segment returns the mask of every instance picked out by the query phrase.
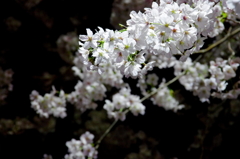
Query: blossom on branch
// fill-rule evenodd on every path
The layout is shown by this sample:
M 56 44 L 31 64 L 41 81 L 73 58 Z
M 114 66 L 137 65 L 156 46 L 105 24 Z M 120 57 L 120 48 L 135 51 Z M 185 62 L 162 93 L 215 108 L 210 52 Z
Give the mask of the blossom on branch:
M 53 86 L 53 89 L 51 93 L 46 94 L 43 96 L 39 95 L 39 94 L 37 91 L 33 90 L 30 96 L 31 103 L 31 107 L 41 116 L 47 118 L 50 116 L 48 115 L 54 115 L 52 116 L 64 118 L 67 116 L 66 111 L 66 103 L 65 94 L 63 90 L 60 91 L 59 96 L 55 96 L 55 95 L 57 92 Z

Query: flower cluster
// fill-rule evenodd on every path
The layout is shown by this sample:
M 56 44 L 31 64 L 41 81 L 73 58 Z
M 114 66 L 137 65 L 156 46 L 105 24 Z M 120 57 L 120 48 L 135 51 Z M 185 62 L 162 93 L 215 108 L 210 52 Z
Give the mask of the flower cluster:
M 66 62 L 72 64 L 73 57 L 72 56 L 72 52 L 76 52 L 78 48 L 78 37 L 76 33 L 74 32 L 70 32 L 64 35 L 61 35 L 58 39 L 56 43 L 57 45 L 57 50 L 61 58 Z
M 120 88 L 123 84 L 124 83 L 122 79 L 123 77 L 119 70 L 117 70 L 116 66 L 113 65 L 109 62 L 107 62 L 101 65 L 101 70 L 98 71 L 105 72 L 101 74 L 101 76 L 95 71 L 89 71 L 86 65 L 84 65 L 84 57 L 81 53 L 77 52 L 75 58 L 74 59 L 74 63 L 76 65 L 72 68 L 76 75 L 83 81 L 85 81 L 85 80 L 89 82 L 94 81 L 98 81 L 103 84 L 108 86 Z
M 44 154 L 43 159 L 53 159 L 51 155 Z
M 80 140 L 73 139 L 70 141 L 66 142 L 66 146 L 68 147 L 68 151 L 70 154 L 65 155 L 65 159 L 76 159 L 97 158 L 98 151 L 93 147 L 93 141 L 94 135 L 92 134 L 87 131 L 88 132 L 86 132 L 80 136 Z
M 165 86 L 164 87 L 165 83 L 165 80 L 163 80 L 161 84 L 160 83 L 159 88 L 161 88 L 151 99 L 155 105 L 157 105 L 164 108 L 166 110 L 173 110 L 174 112 L 178 112 L 177 111 L 182 109 L 183 107 L 184 109 L 184 105 L 180 104 L 179 104 L 178 100 L 176 100 L 173 96 L 172 91 Z M 154 91 L 156 88 L 153 89 L 153 90 Z
M 11 92 L 13 88 L 12 82 L 11 84 L 12 81 L 13 71 L 10 69 L 3 71 L 5 70 L 2 70 L 1 66 L 0 68 L 0 103 L 4 103 L 4 100 L 7 96 L 10 90 Z
M 151 89 L 156 87 L 158 84 L 159 79 L 157 75 L 155 74 L 147 74 L 149 75 L 141 76 L 143 77 L 139 79 L 138 82 L 137 86 L 140 88 L 141 92 L 143 95 L 147 95 L 150 90 L 151 92 Z
M 95 109 L 97 106 L 98 105 L 94 102 L 98 100 L 103 100 L 103 99 L 105 96 L 106 89 L 104 85 L 102 83 L 91 81 L 87 81 L 87 80 L 83 82 L 79 81 L 75 87 L 75 91 L 74 91 L 67 95 L 67 100 L 72 104 L 73 104 L 79 109 L 83 112 L 87 109 Z
M 76 76 L 80 78 L 75 86 L 75 90 L 69 94 L 65 94 L 62 90 L 59 97 L 54 96 L 56 92 L 55 89 L 49 94 L 45 94 L 44 97 L 40 96 L 37 91 L 33 91 L 30 96 L 32 106 L 41 116 L 48 117 L 51 113 L 56 117 L 60 117 L 64 118 L 66 116 L 65 112 L 66 110 L 65 106 L 67 101 L 74 105 L 75 107 L 83 112 L 87 109 L 95 109 L 97 106 L 97 101 L 102 101 L 106 95 L 107 88 L 112 87 L 121 88 L 124 84 L 122 77 L 123 77 L 119 70 L 117 70 L 115 66 L 108 63 L 102 66 L 102 71 L 104 72 L 101 76 L 95 71 L 89 71 L 86 66 L 82 62 L 82 54 L 76 53 L 74 60 L 74 64 L 76 64 L 72 68 Z
M 67 116 L 66 111 L 66 102 L 65 95 L 63 90 L 60 91 L 59 96 L 55 96 L 55 95 L 57 92 L 53 86 L 53 89 L 51 93 L 48 93 L 43 96 L 39 95 L 40 94 L 36 91 L 34 89 L 30 95 L 31 105 L 31 107 L 42 117 L 48 118 L 50 114 L 56 117 L 60 117 L 63 118 Z
M 69 33 L 65 34 L 67 35 L 62 35 L 58 38 L 57 43 L 57 47 L 58 45 L 59 50 L 63 49 L 67 51 L 73 51 L 77 50 L 78 46 L 78 40 L 77 36 L 75 32 L 71 32 Z
M 215 55 L 209 58 L 205 54 L 203 61 L 207 62 L 211 61 L 209 65 L 198 62 L 192 62 L 190 55 L 199 51 L 204 44 L 204 40 L 208 37 L 214 37 L 221 33 L 224 29 L 223 21 L 228 20 L 237 23 L 236 19 L 240 17 L 240 0 L 161 0 L 160 3 L 153 2 L 151 8 L 145 8 L 144 13 L 132 11 L 130 14 L 130 19 L 126 21 L 127 26 L 123 26 L 124 29 L 117 31 L 106 29 L 100 27 L 94 32 L 86 28 L 87 35 L 79 35 L 79 48 L 73 62 L 75 66 L 71 68 L 79 79 L 73 92 L 66 94 L 62 91 L 56 96 L 57 91 L 53 88 L 52 92 L 43 96 L 39 95 L 38 91 L 33 91 L 30 96 L 32 108 L 35 109 L 40 116 L 47 117 L 50 115 L 63 118 L 66 116 L 66 100 L 83 112 L 88 109 L 96 109 L 98 105 L 97 101 L 103 101 L 107 95 L 105 93 L 113 88 L 117 88 L 120 91 L 112 96 L 112 101 L 106 99 L 103 107 L 107 112 L 109 118 L 124 121 L 128 112 L 136 116 L 145 114 L 145 107 L 141 102 L 151 96 L 152 103 L 167 110 L 177 111 L 185 107 L 174 97 L 173 91 L 166 86 L 170 83 L 178 78 L 180 83 L 189 91 L 199 98 L 201 102 L 210 102 L 209 98 L 214 97 L 222 99 L 237 99 L 240 94 L 240 80 L 236 81 L 236 72 L 240 63 L 240 59 L 234 57 L 235 53 L 229 46 L 228 50 L 233 54 L 226 60 L 219 58 L 221 52 L 215 50 L 217 57 Z M 93 147 L 93 140 L 94 136 L 91 133 L 87 132 L 81 135 L 80 140 L 73 139 L 65 144 L 68 148 L 69 154 L 65 155 L 65 159 L 74 159 L 97 158 L 97 146 Z M 73 33 L 59 38 L 58 45 L 61 57 L 68 62 L 72 59 L 64 53 L 73 51 L 77 48 L 76 43 L 76 37 Z M 160 74 L 147 74 L 148 71 L 156 67 L 160 69 L 173 67 L 176 78 L 165 84 L 164 75 L 160 84 L 159 80 Z M 123 80 L 123 76 L 135 78 L 139 78 L 137 85 L 145 97 L 141 99 L 138 95 L 132 95 L 130 88 Z M 235 83 L 232 88 L 227 87 L 230 80 Z M 128 4 L 132 0 L 124 0 L 124 4 Z M 177 59 L 176 55 L 180 55 L 180 59 Z M 230 45 L 234 43 L 229 42 Z
M 75 73 L 80 79 L 75 87 L 75 91 L 74 91 L 67 95 L 67 101 L 74 105 L 83 112 L 87 109 L 94 109 L 98 106 L 97 105 L 96 101 L 100 101 L 103 100 L 106 95 L 107 94 L 105 94 L 107 90 L 106 86 L 116 87 L 118 88 L 122 86 L 124 82 L 123 82 L 121 73 L 112 65 L 111 64 L 107 64 L 101 68 L 105 71 L 104 72 L 101 77 L 96 71 L 88 71 L 85 65 L 83 65 L 81 59 L 82 59 L 82 55 L 78 53 L 77 54 L 74 60 L 75 66 L 72 68 Z
M 113 64 L 127 77 L 132 77 L 134 78 L 139 77 L 149 69 L 155 61 L 146 61 L 145 55 L 149 54 L 160 55 L 171 57 L 174 55 L 181 55 L 183 60 L 194 52 L 199 50 L 202 47 L 204 38 L 208 36 L 214 37 L 224 29 L 224 27 L 217 17 L 221 15 L 220 9 L 220 3 L 216 4 L 212 2 L 203 0 L 195 1 L 194 7 L 184 3 L 179 4 L 175 2 L 163 0 L 159 5 L 153 1 L 152 8 L 147 8 L 144 13 L 132 11 L 130 14 L 131 19 L 127 21 L 128 28 L 119 31 L 115 31 L 107 29 L 104 31 L 101 27 L 95 34 L 89 29 L 87 29 L 87 35 L 80 35 L 79 39 L 84 43 L 80 43 L 79 53 L 82 54 L 84 62 L 91 70 L 97 69 L 100 74 L 101 72 L 102 64 L 111 62 Z
M 179 79 L 180 83 L 187 89 L 185 90 L 193 91 L 194 96 L 198 96 L 201 101 L 204 102 L 206 101 L 209 102 L 209 98 L 211 95 L 211 90 L 215 90 L 212 94 L 212 96 L 224 99 L 229 98 L 237 98 L 240 93 L 240 92 L 239 88 L 233 90 L 227 93 L 227 94 L 222 92 L 226 90 L 227 83 L 228 85 L 227 80 L 228 80 L 235 77 L 236 75 L 235 71 L 236 71 L 239 65 L 240 61 L 238 58 L 231 60 L 228 61 L 221 58 L 217 58 L 216 61 L 211 61 L 210 63 L 210 67 L 206 65 L 198 63 L 198 61 L 194 66 L 194 64 L 189 57 L 185 63 L 179 62 L 174 66 L 175 70 L 175 72 L 174 72 L 176 76 L 182 73 L 183 70 L 188 70 L 187 74 L 183 76 Z M 210 75 L 208 78 L 208 74 L 207 70 L 209 70 Z
M 121 119 L 119 120 L 124 121 L 126 118 L 126 114 L 129 110 L 130 111 L 136 116 L 139 114 L 144 115 L 145 113 L 145 107 L 141 102 L 139 96 L 135 95 L 133 95 L 129 92 L 131 91 L 130 88 L 122 88 L 117 94 L 113 95 L 112 102 L 108 100 L 105 100 L 105 104 L 103 108 L 106 110 L 109 117 L 109 118 L 113 118 L 116 120 Z
M 7 119 L 1 118 L 0 121 L 0 133 L 4 135 L 9 135 L 20 134 L 27 130 L 32 129 L 34 128 L 34 124 L 29 121 L 29 120 L 25 118 L 21 118 L 17 117 L 14 119 Z
M 166 110 L 172 110 L 175 112 L 180 109 L 184 108 L 184 105 L 179 105 L 179 102 L 173 97 L 173 93 L 172 92 L 169 88 L 165 86 L 165 79 L 163 79 L 161 83 L 158 87 L 158 91 L 157 88 L 155 87 L 157 87 L 159 79 L 157 75 L 155 74 L 148 74 L 145 78 L 145 76 L 138 81 L 138 87 L 140 87 L 140 89 L 143 95 L 147 95 L 150 93 L 148 92 L 153 92 L 157 91 L 157 93 L 156 94 L 152 96 L 151 100 L 153 101 L 153 104 L 164 108 Z

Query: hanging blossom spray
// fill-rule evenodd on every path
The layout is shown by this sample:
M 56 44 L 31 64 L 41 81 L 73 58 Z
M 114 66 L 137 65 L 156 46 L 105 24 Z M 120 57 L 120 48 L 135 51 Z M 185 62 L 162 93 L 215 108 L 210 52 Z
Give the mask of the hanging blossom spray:
M 103 107 L 107 112 L 109 118 L 115 118 L 115 123 L 119 120 L 125 120 L 128 112 L 132 113 L 136 116 L 140 114 L 144 116 L 146 107 L 141 102 L 150 97 L 153 103 L 166 109 L 176 111 L 185 107 L 173 97 L 171 90 L 167 86 L 177 80 L 184 86 L 186 90 L 192 91 L 194 95 L 198 97 L 201 102 L 210 102 L 210 96 L 222 99 L 236 99 L 240 93 L 240 89 L 237 86 L 227 91 L 228 80 L 236 77 L 236 72 L 240 62 L 239 58 L 235 58 L 233 53 L 230 59 L 226 60 L 219 57 L 205 64 L 198 62 L 194 62 L 189 56 L 195 53 L 202 53 L 200 50 L 204 44 L 204 40 L 210 37 L 216 37 L 225 29 L 223 21 L 228 19 L 234 22 L 240 17 L 239 1 L 235 0 L 229 0 L 225 1 L 217 0 L 161 0 L 160 3 L 153 2 L 151 8 L 145 8 L 145 12 L 138 12 L 132 11 L 130 14 L 130 19 L 126 21 L 127 26 L 123 26 L 122 30 L 116 31 L 99 27 L 95 32 L 86 28 L 87 35 L 79 35 L 79 48 L 74 59 L 74 64 L 73 71 L 80 79 L 75 87 L 74 91 L 68 94 L 64 94 L 64 92 L 57 93 L 55 89 L 49 94 L 41 96 L 34 90 L 30 96 L 32 107 L 39 114 L 44 117 L 52 116 L 64 118 L 66 115 L 66 102 L 70 102 L 83 112 L 88 109 L 96 109 L 98 101 L 104 100 L 106 96 L 107 88 L 116 88 L 120 91 L 112 96 L 112 101 L 107 99 Z M 79 140 L 72 139 L 66 143 L 70 153 L 64 157 L 67 159 L 71 159 L 97 158 L 97 149 L 102 138 L 96 146 L 93 143 L 94 134 L 87 132 L 81 136 Z M 146 74 L 156 66 L 160 69 L 173 67 L 176 78 L 168 82 L 164 79 L 160 81 L 157 74 Z M 141 100 L 138 95 L 133 95 L 129 86 L 122 81 L 123 76 L 140 79 L 137 84 L 144 96 Z M 238 28 L 231 36 L 240 32 Z

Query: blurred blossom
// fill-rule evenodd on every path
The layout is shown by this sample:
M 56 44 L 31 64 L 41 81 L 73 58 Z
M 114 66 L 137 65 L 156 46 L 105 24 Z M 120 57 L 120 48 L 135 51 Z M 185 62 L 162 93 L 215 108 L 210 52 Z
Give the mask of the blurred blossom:
M 7 26 L 7 30 L 12 31 L 17 31 L 22 24 L 21 21 L 20 21 L 13 17 L 7 17 L 9 18 L 5 19 L 5 22 Z
M 0 106 L 5 103 L 5 99 L 7 96 L 9 92 L 13 90 L 13 86 L 11 82 L 12 82 L 13 71 L 10 69 L 6 70 L 2 70 L 1 66 L 0 69 Z

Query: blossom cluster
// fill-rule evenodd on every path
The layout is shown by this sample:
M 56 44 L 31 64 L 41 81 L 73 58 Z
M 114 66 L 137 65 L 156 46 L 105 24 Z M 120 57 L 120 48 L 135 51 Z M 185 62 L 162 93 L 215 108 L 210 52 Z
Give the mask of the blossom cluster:
M 63 90 L 60 91 L 59 96 L 56 96 L 57 92 L 53 86 L 53 91 L 52 89 L 51 93 L 48 93 L 43 96 L 39 95 L 39 93 L 35 90 L 32 91 L 30 95 L 31 105 L 32 108 L 42 117 L 48 118 L 50 116 L 48 115 L 53 115 L 55 117 L 59 117 L 63 118 L 67 116 L 66 111 L 66 103 L 65 94 Z
M 69 32 L 69 33 L 62 35 L 59 37 L 56 43 L 57 45 L 57 50 L 61 58 L 66 62 L 72 64 L 73 57 L 72 56 L 72 52 L 75 52 L 78 48 L 78 37 L 76 33 L 74 32 Z
M 67 95 L 67 99 L 71 104 L 75 105 L 75 107 L 83 112 L 87 109 L 95 109 L 97 106 L 96 101 L 101 100 L 105 97 L 106 88 L 105 87 L 102 83 L 91 81 L 83 81 L 85 82 L 78 81 L 77 85 L 75 87 L 75 91 L 74 91 Z
M 38 91 L 33 91 L 30 96 L 32 108 L 41 116 L 46 117 L 50 115 L 63 118 L 66 117 L 66 102 L 69 102 L 82 112 L 88 109 L 96 109 L 99 101 L 105 100 L 104 108 L 107 112 L 108 117 L 117 120 L 125 121 L 128 111 L 136 116 L 145 114 L 145 108 L 139 96 L 131 94 L 131 89 L 123 80 L 123 76 L 135 78 L 139 78 L 137 85 L 145 97 L 151 96 L 152 103 L 167 110 L 172 110 L 175 112 L 185 107 L 178 100 L 174 98 L 173 91 L 167 87 L 163 75 L 161 84 L 159 78 L 162 75 L 146 72 L 156 67 L 160 69 L 174 67 L 174 75 L 179 77 L 179 82 L 189 91 L 199 98 L 201 102 L 210 102 L 210 97 L 214 97 L 222 99 L 237 99 L 240 94 L 239 79 L 233 88 L 228 87 L 228 83 L 236 77 L 236 72 L 240 63 L 240 59 L 231 57 L 227 60 L 220 58 L 210 61 L 209 65 L 198 62 L 194 63 L 189 56 L 195 52 L 199 51 L 204 44 L 204 40 L 208 37 L 215 37 L 224 30 L 223 19 L 223 13 L 227 13 L 227 18 L 234 20 L 240 17 L 239 2 L 235 0 L 229 0 L 225 1 L 219 0 L 161 0 L 159 4 L 153 2 L 151 8 L 145 8 L 145 13 L 132 11 L 130 14 L 131 19 L 127 20 L 127 25 L 121 31 L 115 31 L 98 27 L 95 33 L 87 28 L 87 35 L 80 35 L 79 48 L 74 58 L 72 70 L 79 79 L 72 93 L 66 94 L 61 90 L 56 97 L 57 92 L 54 87 L 52 92 L 43 96 L 39 95 Z M 76 159 L 97 158 L 97 151 L 93 144 L 94 137 L 91 133 L 87 132 L 81 136 L 79 140 L 73 139 L 65 144 L 68 148 L 69 154 L 65 155 L 65 159 Z M 58 43 L 60 49 L 64 47 L 66 52 L 76 50 L 76 38 L 71 34 L 60 37 Z M 116 88 L 120 91 L 112 96 L 112 101 L 105 99 L 107 91 Z M 63 56 L 65 52 L 60 56 L 67 61 L 71 58 Z M 176 55 L 180 55 L 180 59 L 177 59 Z M 125 3 L 130 1 L 125 0 Z
M 97 158 L 98 151 L 94 148 L 92 144 L 93 144 L 94 135 L 90 133 L 88 131 L 86 132 L 80 136 L 80 140 L 73 139 L 70 141 L 66 142 L 66 147 L 67 145 L 69 154 L 65 155 L 65 159 L 76 159 Z
M 66 100 L 74 105 L 83 112 L 87 109 L 95 109 L 97 106 L 97 101 L 103 100 L 106 96 L 107 89 L 111 87 L 122 88 L 119 94 L 114 95 L 113 103 L 106 99 L 105 109 L 108 111 L 109 116 L 118 119 L 124 120 L 124 113 L 123 109 L 128 109 L 130 105 L 123 106 L 115 108 L 114 104 L 121 95 L 122 90 L 127 90 L 124 88 L 123 76 L 136 78 L 140 76 L 139 85 L 143 95 L 147 95 L 146 88 L 148 84 L 152 87 L 150 91 L 154 90 L 153 86 L 157 86 L 156 75 L 147 75 L 147 82 L 144 75 L 154 67 L 163 68 L 174 67 L 176 76 L 180 74 L 182 71 L 187 69 L 193 72 L 193 74 L 188 74 L 180 78 L 180 82 L 184 85 L 186 89 L 194 92 L 199 97 L 202 102 L 207 101 L 210 95 L 210 88 L 215 89 L 222 92 L 226 87 L 227 83 L 222 79 L 213 81 L 213 76 L 208 79 L 211 84 L 215 84 L 216 86 L 201 85 L 202 77 L 207 77 L 207 72 L 205 71 L 208 67 L 199 63 L 194 66 L 189 57 L 192 53 L 199 50 L 204 44 L 203 40 L 208 36 L 212 37 L 218 35 L 224 28 L 220 18 L 222 11 L 230 11 L 231 3 L 235 3 L 235 1 L 222 2 L 218 1 L 190 0 L 186 1 L 180 0 L 175 1 L 171 0 L 162 0 L 159 5 L 153 1 L 152 8 L 145 8 L 145 13 L 132 11 L 130 14 L 131 19 L 126 22 L 128 26 L 124 29 L 119 31 L 115 31 L 107 29 L 105 30 L 99 27 L 95 34 L 89 29 L 87 29 L 87 35 L 80 35 L 80 47 L 74 59 L 74 65 L 73 70 L 80 79 L 77 83 L 73 92 L 65 95 L 62 90 L 59 97 L 55 96 L 56 90 L 42 97 L 34 90 L 31 95 L 32 106 L 40 115 L 45 117 L 56 112 L 55 116 L 62 117 L 66 116 L 65 111 Z M 159 96 L 158 100 L 151 99 L 158 105 L 166 105 L 166 109 L 178 108 L 178 102 L 172 97 L 168 88 L 165 88 L 154 97 Z M 69 36 L 62 36 L 57 43 L 63 45 L 66 41 L 66 49 L 69 50 L 76 48 L 76 39 Z M 216 70 L 229 71 L 230 64 Z M 144 110 L 143 106 L 138 104 L 140 113 L 144 115 Z M 176 57 L 171 55 L 181 55 L 180 61 L 188 61 L 182 64 Z M 172 104 L 169 105 L 160 98 L 171 100 Z M 214 96 L 219 97 L 219 94 L 215 93 Z M 220 4 L 223 3 L 223 10 Z M 233 9 L 236 13 L 239 10 Z M 61 101 L 59 105 L 56 101 Z M 133 114 L 137 114 L 133 109 Z M 123 114 L 121 118 L 119 113 Z M 214 73 L 213 69 L 210 73 Z
M 228 80 L 235 77 L 236 75 L 235 71 L 236 71 L 240 63 L 240 59 L 238 58 L 227 60 L 223 60 L 222 58 L 218 58 L 214 61 L 210 61 L 210 66 L 203 64 L 198 63 L 198 61 L 195 65 L 190 58 L 188 58 L 185 63 L 179 62 L 174 66 L 175 71 L 174 73 L 176 76 L 181 74 L 183 70 L 187 70 L 187 74 L 179 78 L 179 82 L 184 86 L 186 90 L 193 91 L 194 95 L 199 97 L 200 101 L 205 102 L 205 101 L 209 102 L 209 99 L 211 95 L 215 97 L 221 98 L 224 99 L 228 98 L 232 99 L 236 99 L 240 93 L 240 89 L 238 88 L 235 89 L 226 93 L 222 91 L 225 91 L 228 84 L 227 80 Z
M 183 107 L 184 109 L 184 105 L 183 104 L 179 104 L 179 101 L 174 98 L 171 90 L 165 86 L 164 87 L 165 82 L 164 79 L 163 81 L 159 86 L 159 88 L 162 88 L 155 94 L 157 95 L 153 95 L 153 97 L 151 99 L 155 105 L 162 107 L 166 110 L 173 110 L 174 112 L 178 112 L 177 111 L 182 109 Z M 154 91 L 156 88 L 153 89 L 153 90 Z
M 152 73 L 147 75 L 146 75 L 139 79 L 138 82 L 137 86 L 140 88 L 141 92 L 143 95 L 147 95 L 150 90 L 151 92 L 151 89 L 156 87 L 158 84 L 159 79 L 157 75 Z
M 145 74 L 155 61 L 146 61 L 146 54 L 162 55 L 168 57 L 172 57 L 172 55 L 181 55 L 183 60 L 191 54 L 201 48 L 203 44 L 203 40 L 208 36 L 212 37 L 218 35 L 224 28 L 224 27 L 217 17 L 221 15 L 221 10 L 220 3 L 216 4 L 213 2 L 202 0 L 194 1 L 194 7 L 184 3 L 179 4 L 172 1 L 161 1 L 159 5 L 153 1 L 152 8 L 146 8 L 144 13 L 132 11 L 130 14 L 131 19 L 127 20 L 127 28 L 120 31 L 115 31 L 107 29 L 104 31 L 101 27 L 95 34 L 89 29 L 87 29 L 87 35 L 80 35 L 79 39 L 84 43 L 80 43 L 79 53 L 82 54 L 84 62 L 88 67 L 88 69 L 95 70 L 97 69 L 100 74 L 102 72 L 101 65 L 107 62 L 109 62 L 116 66 L 126 77 L 131 77 L 135 78 L 139 77 L 143 74 Z
M 104 70 L 104 75 L 103 73 L 101 77 L 96 71 L 88 71 L 86 67 L 82 62 L 81 59 L 83 58 L 81 54 L 77 53 L 77 54 L 74 60 L 75 66 L 72 68 L 74 72 L 80 79 L 75 87 L 75 91 L 74 91 L 67 95 L 67 101 L 74 105 L 83 112 L 87 109 L 94 109 L 98 106 L 97 105 L 96 101 L 100 101 L 104 99 L 105 96 L 106 98 L 107 87 L 113 87 L 120 88 L 123 84 L 122 75 L 113 65 L 107 64 L 101 68 Z
M 69 32 L 71 33 L 67 33 L 66 35 L 61 35 L 58 39 L 56 43 L 57 43 L 59 50 L 60 52 L 62 49 L 67 51 L 69 52 L 74 51 L 78 48 L 78 39 L 75 32 Z
M 74 59 L 75 66 L 71 67 L 75 74 L 79 79 L 75 87 L 74 91 L 66 95 L 61 89 L 59 97 L 55 96 L 56 92 L 55 87 L 50 94 L 48 93 L 43 96 L 39 95 L 38 91 L 33 90 L 30 96 L 32 108 L 41 116 L 46 117 L 50 115 L 54 115 L 55 117 L 59 117 L 63 118 L 66 117 L 66 102 L 72 103 L 75 107 L 83 112 L 87 109 L 94 109 L 98 106 L 96 102 L 101 101 L 106 97 L 107 88 L 111 87 L 121 88 L 124 84 L 122 77 L 123 77 L 119 70 L 117 70 L 114 66 L 109 64 L 105 64 L 102 68 L 104 71 L 104 75 L 103 73 L 101 77 L 96 71 L 88 71 L 86 67 L 82 62 L 82 54 L 77 53 Z
M 34 90 L 31 95 L 32 106 L 40 115 L 45 117 L 56 112 L 55 116 L 62 117 L 66 116 L 65 111 L 66 100 L 74 105 L 83 112 L 87 109 L 95 109 L 97 106 L 97 101 L 103 100 L 106 96 L 107 89 L 110 87 L 122 88 L 120 92 L 114 95 L 113 104 L 107 99 L 104 107 L 107 111 L 109 116 L 118 119 L 124 120 L 126 111 L 131 106 L 127 104 L 120 106 L 116 106 L 118 99 L 123 97 L 126 101 L 132 101 L 121 94 L 124 90 L 128 92 L 128 97 L 134 97 L 128 89 L 124 88 L 123 76 L 136 78 L 140 77 L 138 84 L 144 96 L 149 91 L 153 91 L 158 82 L 157 75 L 148 75 L 146 80 L 144 75 L 154 67 L 163 68 L 174 67 L 176 77 L 184 70 L 188 69 L 188 74 L 180 78 L 180 82 L 184 85 L 187 90 L 193 91 L 194 95 L 198 96 L 203 103 L 209 99 L 211 88 L 221 92 L 226 88 L 228 78 L 234 77 L 231 72 L 232 65 L 228 65 L 218 68 L 210 67 L 210 73 L 213 75 L 208 79 L 202 80 L 208 76 L 206 70 L 208 67 L 199 63 L 193 66 L 189 55 L 201 48 L 204 44 L 203 40 L 208 36 L 212 37 L 218 35 L 224 28 L 220 17 L 222 12 L 231 10 L 231 5 L 234 1 L 221 2 L 217 0 L 213 2 L 208 0 L 179 0 L 175 1 L 171 0 L 162 0 L 159 5 L 153 1 L 152 8 L 145 8 L 145 13 L 132 11 L 130 14 L 131 19 L 127 20 L 127 27 L 121 31 L 105 30 L 101 28 L 94 34 L 90 29 L 87 29 L 87 35 L 79 35 L 80 47 L 75 57 L 73 70 L 80 79 L 77 83 L 73 92 L 66 94 L 61 90 L 59 98 L 55 96 L 56 90 L 42 97 Z M 159 96 L 157 100 L 152 98 L 153 102 L 158 105 L 166 105 L 166 109 L 177 109 L 179 105 L 172 96 L 168 88 L 164 88 L 155 95 L 155 97 Z M 71 37 L 69 33 L 69 36 L 62 36 L 58 42 L 60 44 L 66 42 L 68 51 L 76 47 L 76 39 Z M 139 106 L 132 110 L 133 114 L 137 115 L 139 113 L 144 114 L 145 107 L 140 104 L 135 104 Z M 220 69 L 225 75 L 224 79 L 214 79 L 218 75 Z M 184 64 L 171 55 L 181 55 L 180 61 L 186 61 Z M 138 96 L 135 98 L 136 103 L 141 103 Z M 171 104 L 166 103 L 165 99 L 172 100 Z M 148 85 L 152 86 L 150 90 L 145 90 Z M 230 71 L 229 75 L 226 75 L 226 71 Z M 219 97 L 219 94 L 215 93 L 214 96 Z M 232 11 L 238 12 L 237 8 Z M 214 85 L 210 87 L 207 83 Z M 163 82 L 159 86 L 164 86 Z M 223 8 L 220 6 L 223 2 Z M 225 95 L 223 98 L 231 95 Z M 239 91 L 233 90 L 234 93 Z
M 151 99 L 154 105 L 156 105 L 160 107 L 162 107 L 166 110 L 172 110 L 175 112 L 185 107 L 183 106 L 185 105 L 179 104 L 178 100 L 173 97 L 173 94 L 171 90 L 166 86 L 165 85 L 165 79 L 163 79 L 159 86 L 158 85 L 159 78 L 158 77 L 156 74 L 152 73 L 153 74 L 148 74 L 145 78 L 145 76 L 142 78 L 138 80 L 138 85 L 136 86 L 140 87 L 140 89 L 143 95 L 148 95 L 150 91 L 151 92 L 155 92 L 156 90 L 156 94 L 151 97 Z M 158 88 L 156 87 L 158 86 Z
M 130 88 L 125 87 L 120 90 L 119 93 L 114 94 L 112 98 L 112 102 L 109 100 L 105 100 L 105 105 L 102 107 L 106 110 L 109 117 L 109 118 L 113 118 L 116 120 L 121 119 L 119 120 L 123 121 L 126 119 L 126 115 L 128 111 L 132 112 L 133 114 L 133 115 L 137 116 L 139 114 L 144 115 L 145 113 L 145 107 L 141 102 L 140 98 L 136 95 L 133 95 L 129 92 L 131 91 Z

